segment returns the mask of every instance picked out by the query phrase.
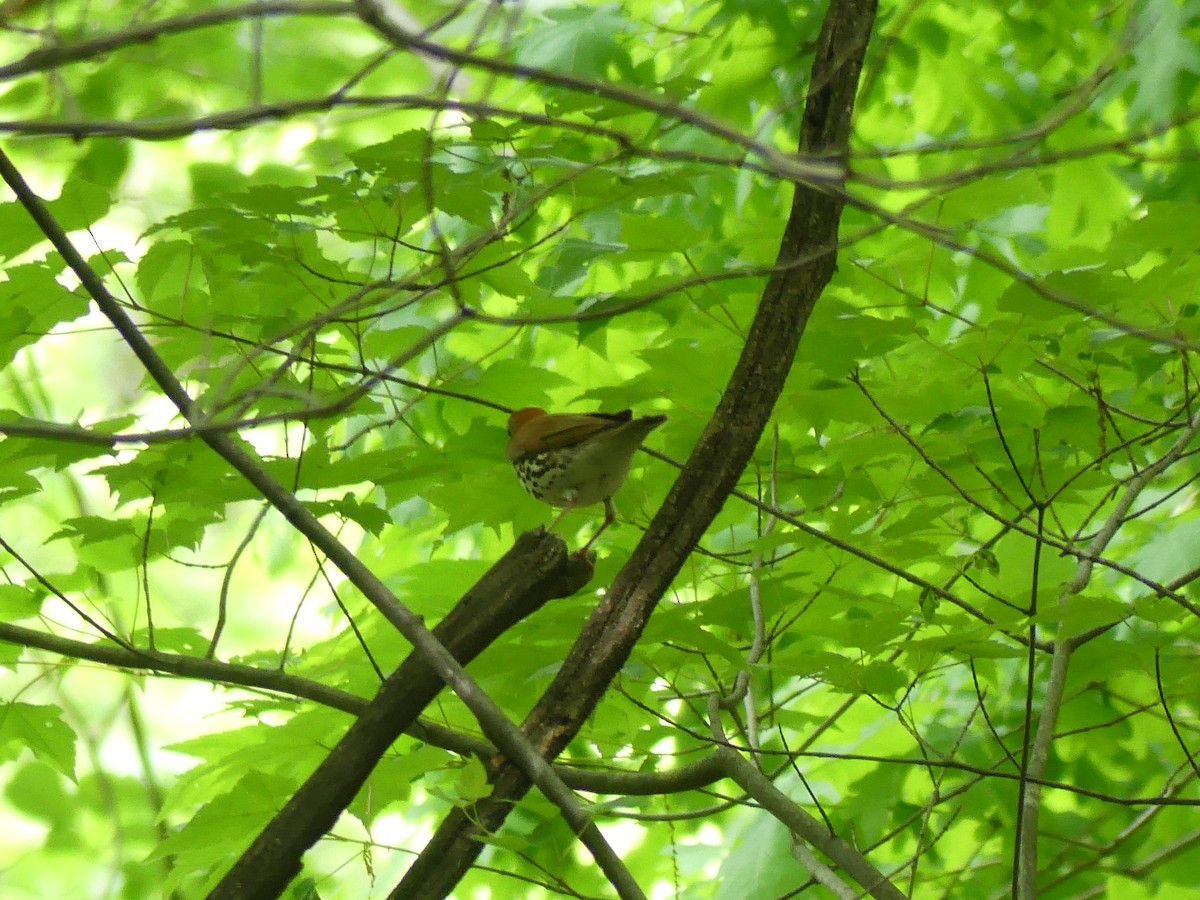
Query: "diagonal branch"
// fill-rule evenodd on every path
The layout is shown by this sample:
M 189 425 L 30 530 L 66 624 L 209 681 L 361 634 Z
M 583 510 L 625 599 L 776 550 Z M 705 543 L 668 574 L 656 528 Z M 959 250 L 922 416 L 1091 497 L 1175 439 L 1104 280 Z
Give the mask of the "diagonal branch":
M 742 354 L 717 409 L 658 514 L 585 627 L 557 675 L 523 725 L 545 758 L 554 758 L 574 737 L 632 651 L 657 603 L 733 490 L 767 423 L 791 366 L 809 315 L 835 269 L 838 228 L 843 203 L 840 192 L 797 185 L 776 266 L 768 280 Z M 846 154 L 858 77 L 874 20 L 875 2 L 832 0 L 817 46 L 798 146 L 800 157 L 842 160 Z M 392 895 L 397 900 L 446 897 L 480 853 L 482 838 L 500 827 L 513 805 L 530 787 L 529 779 L 506 760 L 493 771 L 493 793 L 470 810 L 452 810 Z M 800 257 L 810 260 L 803 266 L 788 265 Z
M 424 658 L 414 652 L 385 680 L 375 698 L 359 713 L 357 720 L 209 894 L 210 900 L 246 900 L 277 897 L 300 870 L 301 855 L 331 828 L 342 811 L 347 808 L 385 752 L 443 688 L 442 681 Z M 496 563 L 439 623 L 433 632 L 460 663 L 466 664 L 505 631 L 550 600 L 569 595 L 583 587 L 593 574 L 587 561 L 568 556 L 564 541 L 541 530 L 522 534 L 510 551 Z
M 416 649 L 475 716 L 486 736 L 525 772 L 561 810 L 612 882 L 630 886 L 633 878 L 584 811 L 574 795 L 522 733 L 425 625 L 422 618 L 399 601 L 391 590 L 290 491 L 277 481 L 243 443 L 221 432 L 200 434 L 203 442 L 249 482 L 361 592 Z M 0 175 L 21 203 L 152 378 L 191 426 L 202 423 L 202 414 L 171 369 L 83 257 L 7 155 L 0 148 Z M 635 883 L 624 895 L 639 897 Z M 460 313 L 453 321 L 462 321 L 466 316 Z M 392 364 L 399 365 L 408 360 L 396 359 Z
M 826 825 L 807 812 L 776 787 L 770 778 L 745 759 L 726 741 L 720 722 L 718 705 L 714 696 L 709 703 L 709 718 L 717 744 L 716 754 L 727 776 L 789 829 L 799 842 L 798 847 L 810 844 L 840 865 L 871 896 L 881 900 L 903 900 L 905 895 L 900 891 L 852 845 L 841 838 Z M 812 865 L 813 860 L 806 863 L 817 879 L 826 887 L 835 892 L 839 889 L 827 879 L 832 874 Z M 860 896 L 855 890 L 850 896 Z
M 265 2 L 236 6 L 156 21 L 71 44 L 57 45 L 33 51 L 21 59 L 0 68 L 0 80 L 6 80 L 91 59 L 128 47 L 151 42 L 168 35 L 244 20 L 273 16 L 343 16 L 353 13 L 353 4 L 348 2 Z

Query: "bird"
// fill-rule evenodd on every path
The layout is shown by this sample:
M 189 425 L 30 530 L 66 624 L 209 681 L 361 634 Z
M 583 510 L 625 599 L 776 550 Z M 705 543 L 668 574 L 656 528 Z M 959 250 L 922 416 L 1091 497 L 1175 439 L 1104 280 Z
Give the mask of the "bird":
M 610 413 L 600 412 L 585 414 L 547 413 L 543 408 L 527 407 L 516 411 L 509 417 L 506 456 L 513 466 L 523 487 L 536 498 L 563 510 L 549 527 L 552 532 L 569 510 L 599 503 L 604 504 L 605 518 L 601 526 L 575 555 L 583 557 L 595 541 L 615 519 L 616 512 L 611 499 L 626 478 L 634 454 L 648 434 L 667 420 L 665 414 L 634 418 L 630 409 Z

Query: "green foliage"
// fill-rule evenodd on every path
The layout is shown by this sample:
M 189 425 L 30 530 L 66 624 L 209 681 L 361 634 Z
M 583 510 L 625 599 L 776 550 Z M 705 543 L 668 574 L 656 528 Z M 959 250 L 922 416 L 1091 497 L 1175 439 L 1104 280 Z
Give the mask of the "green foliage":
M 30 751 L 37 760 L 73 779 L 75 773 L 75 737 L 70 727 L 62 718 L 61 711 L 51 706 L 39 706 L 18 702 L 7 703 L 0 721 L 0 747 L 6 761 L 20 758 L 24 749 Z
M 570 771 L 659 777 L 645 793 L 596 793 L 593 813 L 653 897 L 776 897 L 813 886 L 784 825 L 728 779 L 677 791 L 665 776 L 713 752 L 707 697 L 745 680 L 749 698 L 723 713 L 730 740 L 788 796 L 917 897 L 1008 894 L 1028 752 L 1047 722 L 1038 834 L 1037 885 L 1046 896 L 1189 896 L 1198 890 L 1196 595 L 1200 197 L 1196 193 L 1197 4 L 1155 0 L 1105 7 L 1059 1 L 1040 4 L 882 4 L 858 97 L 836 276 L 816 304 L 774 416 L 737 488 L 682 568 L 615 683 L 559 762 Z M 553 515 L 521 490 L 503 456 L 509 408 L 624 409 L 670 415 L 647 443 L 677 463 L 639 455 L 586 591 L 546 606 L 481 655 L 469 671 L 516 722 L 534 706 L 704 431 L 734 367 L 775 262 L 794 187 L 781 155 L 793 151 L 824 6 L 770 1 L 411 5 L 430 40 L 478 58 L 468 67 L 391 46 L 352 14 L 272 15 L 171 31 L 75 62 L 24 55 L 224 8 L 172 0 L 132 14 L 123 4 L 29 3 L 0 33 L 4 149 L 197 405 L 196 427 L 224 430 L 432 626 L 522 533 Z M 0 196 L 0 567 L 0 769 L 5 897 L 203 895 L 349 727 L 328 690 L 369 699 L 410 648 L 251 483 L 202 443 L 90 301 L 18 201 Z M 397 740 L 292 887 L 292 896 L 383 897 L 447 811 L 488 793 L 484 766 L 426 736 Z M 609 891 L 552 804 L 534 794 L 522 800 L 459 891 L 528 897 Z M 447 691 L 426 710 L 427 719 L 478 739 L 476 719 Z M 600 520 L 592 510 L 569 512 L 559 529 L 576 546 Z M 1049 683 L 1051 651 L 1074 638 L 1057 698 Z M 158 676 L 152 652 L 170 655 L 197 684 Z M 293 695 L 281 672 L 325 690 Z M 227 663 L 258 670 L 252 685 Z

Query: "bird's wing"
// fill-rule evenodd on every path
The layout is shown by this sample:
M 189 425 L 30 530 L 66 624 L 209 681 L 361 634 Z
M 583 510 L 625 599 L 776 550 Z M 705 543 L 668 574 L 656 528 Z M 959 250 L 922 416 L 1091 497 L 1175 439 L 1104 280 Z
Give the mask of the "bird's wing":
M 598 415 L 583 415 L 557 414 L 538 417 L 524 424 L 510 440 L 506 453 L 509 459 L 514 461 L 528 455 L 575 445 L 605 431 L 611 430 L 629 420 L 631 415 L 628 410 L 621 413 Z

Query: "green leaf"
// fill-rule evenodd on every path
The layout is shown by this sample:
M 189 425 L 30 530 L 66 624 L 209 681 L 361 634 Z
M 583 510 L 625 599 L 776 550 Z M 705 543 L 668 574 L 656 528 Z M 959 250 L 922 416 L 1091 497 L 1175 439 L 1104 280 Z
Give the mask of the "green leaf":
M 1184 37 L 1197 16 L 1195 10 L 1168 0 L 1140 0 L 1135 7 L 1133 30 L 1137 37 L 1132 53 L 1135 63 L 1129 80 L 1136 88 L 1129 112 L 1132 120 L 1154 124 L 1167 120 L 1175 108 L 1177 84 L 1184 73 L 1200 73 L 1200 53 L 1192 42 Z
M 59 284 L 53 271 L 45 265 L 31 264 L 6 268 L 4 281 L 0 281 L 0 295 L 5 311 L 0 328 L 0 365 L 9 365 L 19 350 L 40 340 L 58 324 L 75 320 L 86 313 L 88 304 L 85 296 L 68 291 Z
M 589 274 L 589 268 L 593 263 L 622 249 L 623 245 L 573 238 L 568 238 L 559 243 L 549 261 L 540 268 L 535 280 L 537 286 L 560 297 L 572 293 Z
M 200 876 L 209 889 L 213 886 L 235 858 L 244 850 L 280 807 L 289 784 L 286 780 L 251 769 L 234 786 L 233 790 L 215 797 L 200 808 L 191 818 L 159 844 L 150 855 L 149 860 L 171 858 L 173 865 L 163 886 L 168 889 L 183 883 L 186 878 Z
M 18 760 L 23 750 L 28 749 L 39 760 L 74 781 L 76 762 L 75 733 L 63 720 L 61 711 L 57 707 L 16 702 L 9 702 L 0 709 L 0 754 L 7 761 Z
M 609 75 L 631 75 L 631 58 L 616 37 L 628 26 L 616 5 L 549 8 L 544 12 L 545 20 L 536 24 L 529 35 L 518 44 L 518 61 L 525 65 L 549 69 L 579 76 L 604 79 Z
M 1073 594 L 1067 600 L 1064 608 L 1052 615 L 1048 612 L 1039 615 L 1038 619 L 1050 623 L 1059 620 L 1064 635 L 1076 635 L 1093 628 L 1107 625 L 1123 620 L 1129 611 L 1128 605 L 1116 599 L 1085 594 Z
M 809 874 L 801 864 L 796 861 L 791 851 L 791 836 L 781 823 L 764 812 L 745 815 L 730 844 L 731 852 L 727 854 L 718 876 L 716 896 L 717 900 L 733 900 L 745 897 L 746 886 L 751 885 L 765 896 L 780 896 L 795 889 L 806 880 Z
M 0 584 L 0 620 L 13 622 L 34 617 L 39 613 L 42 603 L 47 595 L 46 590 L 40 585 L 36 587 L 12 584 Z

